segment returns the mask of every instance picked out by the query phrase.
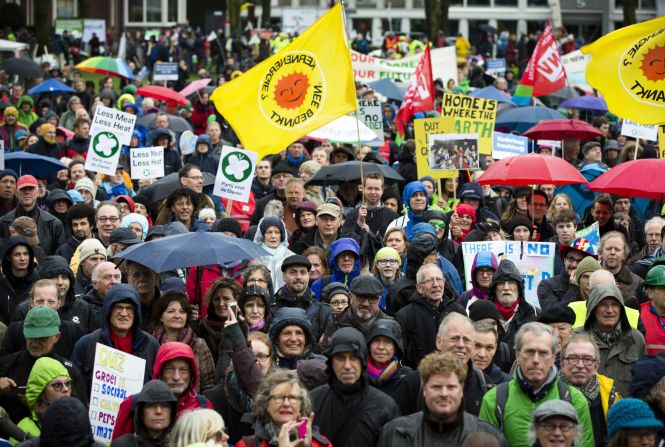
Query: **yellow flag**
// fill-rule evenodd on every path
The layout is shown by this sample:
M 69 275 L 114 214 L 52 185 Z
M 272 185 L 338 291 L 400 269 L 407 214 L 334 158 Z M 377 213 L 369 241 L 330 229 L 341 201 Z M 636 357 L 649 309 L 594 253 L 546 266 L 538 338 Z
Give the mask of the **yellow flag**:
M 337 4 L 280 52 L 265 60 L 237 78 L 217 88 L 210 97 L 212 101 L 237 134 L 245 149 L 258 152 L 259 157 L 279 152 L 304 135 L 357 108 L 354 78 L 342 20 L 342 5 Z
M 619 29 L 582 48 L 581 51 L 592 56 L 586 68 L 586 79 L 591 86 L 600 91 L 605 98 L 610 111 L 619 116 L 647 125 L 665 123 L 665 16 Z

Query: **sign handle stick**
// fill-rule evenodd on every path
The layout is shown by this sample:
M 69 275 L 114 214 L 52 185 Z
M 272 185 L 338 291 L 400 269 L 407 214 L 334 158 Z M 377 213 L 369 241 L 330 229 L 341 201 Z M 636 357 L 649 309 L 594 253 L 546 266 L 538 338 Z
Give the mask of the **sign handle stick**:
M 637 158 L 638 152 L 640 148 L 639 143 L 639 138 L 636 138 L 635 142 L 636 142 L 635 150 L 634 155 L 634 160 L 638 159 Z
M 442 180 L 440 177 L 437 182 L 437 186 L 438 190 L 437 192 L 439 200 L 440 199 L 443 197 L 442 194 L 443 189 L 442 184 Z
M 356 146 L 358 154 L 360 154 L 360 146 L 361 144 L 360 139 L 359 126 L 358 111 L 357 107 L 354 112 L 354 115 L 356 123 L 357 139 Z M 360 175 L 361 183 L 362 185 L 363 173 L 363 162 L 361 158 L 360 163 Z M 365 202 L 365 195 L 364 188 L 361 188 L 361 202 L 364 206 Z
M 226 211 L 225 209 L 224 216 L 226 217 L 230 217 L 231 215 L 233 203 L 233 200 L 231 199 L 230 198 L 227 202 Z

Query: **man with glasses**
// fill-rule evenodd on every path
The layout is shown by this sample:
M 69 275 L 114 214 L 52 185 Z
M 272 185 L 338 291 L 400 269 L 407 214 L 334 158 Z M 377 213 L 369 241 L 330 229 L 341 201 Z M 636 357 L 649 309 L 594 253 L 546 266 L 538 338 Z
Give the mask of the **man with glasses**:
M 178 172 L 180 186 L 194 191 L 199 197 L 199 209 L 206 208 L 213 208 L 217 214 L 221 214 L 222 208 L 222 204 L 218 197 L 209 195 L 203 192 L 204 184 L 204 175 L 199 167 L 191 163 L 187 163 Z
M 561 352 L 561 367 L 560 378 L 568 384 L 573 386 L 581 391 L 588 401 L 595 441 L 598 446 L 606 445 L 608 440 L 607 427 L 607 413 L 610 407 L 621 397 L 616 390 L 613 379 L 598 373 L 600 356 L 598 348 L 593 339 L 585 334 L 575 334 L 563 346 Z
M 97 230 L 95 236 L 106 248 L 110 245 L 110 236 L 113 230 L 119 227 L 121 223 L 120 215 L 120 211 L 116 203 L 112 202 L 105 202 L 99 206 L 95 217 Z
M 9 228 L 12 223 L 17 217 L 26 216 L 30 217 L 37 223 L 37 229 L 40 245 L 47 255 L 54 254 L 58 247 L 66 242 L 66 238 L 62 223 L 61 221 L 49 213 L 41 209 L 37 205 L 37 195 L 38 183 L 36 178 L 31 175 L 23 175 L 18 180 L 16 184 L 16 195 L 18 204 L 15 209 L 5 214 L 0 220 L 0 237 L 6 239 L 11 236 Z
M 535 435 L 535 445 L 542 447 L 569 447 L 580 445 L 581 437 L 578 415 L 574 406 L 567 402 L 562 400 L 552 400 L 544 403 L 533 411 L 533 420 L 529 431 Z M 604 443 L 595 445 L 606 445 Z
M 416 369 L 421 360 L 428 354 L 436 350 L 436 337 L 439 325 L 445 316 L 452 312 L 456 312 L 465 315 L 464 308 L 451 299 L 444 300 L 445 277 L 439 267 L 435 264 L 423 264 L 416 274 L 416 292 L 411 296 L 410 303 L 401 309 L 395 314 L 395 318 L 401 323 L 406 345 L 404 363 L 408 366 Z
M 539 322 L 532 322 L 522 325 L 515 337 L 515 350 L 517 358 L 517 367 L 514 378 L 509 382 L 501 384 L 487 392 L 483 399 L 479 418 L 500 429 L 511 447 L 527 447 L 533 445 L 528 440 L 528 433 L 532 418 L 532 409 L 548 401 L 560 399 L 571 403 L 574 407 L 583 430 L 583 441 L 580 445 L 590 447 L 594 446 L 594 438 L 587 400 L 579 390 L 566 384 L 558 375 L 554 365 L 555 355 L 559 349 L 558 340 L 552 328 Z
M 113 286 L 122 282 L 122 276 L 121 272 L 113 262 L 105 261 L 95 266 L 92 271 L 91 281 L 91 285 L 84 290 L 81 300 L 87 303 L 92 310 L 95 327 L 101 327 L 103 308 L 103 304 L 109 289 Z
M 535 230 L 533 235 L 532 240 L 545 242 L 556 236 L 556 234 L 547 220 L 546 215 L 548 207 L 549 199 L 546 193 L 540 189 L 536 189 L 526 195 L 527 207 L 527 217 L 533 221 Z
M 353 280 L 350 285 L 349 306 L 341 316 L 328 324 L 321 345 L 322 347 L 326 347 L 334 333 L 341 328 L 348 326 L 352 327 L 366 335 L 369 330 L 377 319 L 391 318 L 379 308 L 379 301 L 383 291 L 383 286 L 379 280 L 372 275 L 360 275 Z
M 560 274 L 541 281 L 537 288 L 537 294 L 540 306 L 544 310 L 550 307 L 562 304 L 566 305 L 571 302 L 580 300 L 580 292 L 579 285 L 575 283 L 576 271 L 577 266 L 585 257 L 590 256 L 597 260 L 597 256 L 591 253 L 592 248 L 589 241 L 583 238 L 579 238 L 574 240 L 571 245 L 559 245 L 559 255 L 563 262 L 563 268 Z
M 90 389 L 93 371 L 95 351 L 97 343 L 114 348 L 129 354 L 145 359 L 144 384 L 152 378 L 153 366 L 160 345 L 153 336 L 141 329 L 141 308 L 139 296 L 133 286 L 124 284 L 119 284 L 112 287 L 104 301 L 103 316 L 101 328 L 83 337 L 76 343 L 72 357 L 72 361 L 82 372 L 86 386 Z

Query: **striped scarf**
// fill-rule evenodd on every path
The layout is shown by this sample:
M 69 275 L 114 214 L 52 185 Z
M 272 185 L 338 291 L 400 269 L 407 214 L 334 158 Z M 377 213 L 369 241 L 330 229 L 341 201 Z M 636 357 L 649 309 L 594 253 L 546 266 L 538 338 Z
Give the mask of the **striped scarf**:
M 371 357 L 368 358 L 368 364 L 367 369 L 369 377 L 370 383 L 373 385 L 380 385 L 384 383 L 395 375 L 399 365 L 399 361 L 395 355 L 392 360 L 386 364 L 383 368 L 375 365 Z

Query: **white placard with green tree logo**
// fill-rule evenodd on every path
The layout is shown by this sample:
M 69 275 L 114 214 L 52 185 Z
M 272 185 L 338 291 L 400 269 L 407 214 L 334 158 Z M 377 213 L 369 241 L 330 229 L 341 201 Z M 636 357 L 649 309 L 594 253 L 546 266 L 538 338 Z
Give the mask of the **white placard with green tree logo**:
M 117 167 L 122 145 L 129 145 L 137 116 L 124 112 L 99 105 L 97 108 L 91 124 L 90 133 L 90 144 L 86 160 L 85 169 L 90 171 L 102 173 L 109 175 L 114 175 Z
M 221 151 L 220 160 L 214 185 L 213 194 L 222 197 L 244 203 L 248 201 L 251 190 L 251 186 L 255 171 L 257 153 L 228 146 L 223 146 Z

